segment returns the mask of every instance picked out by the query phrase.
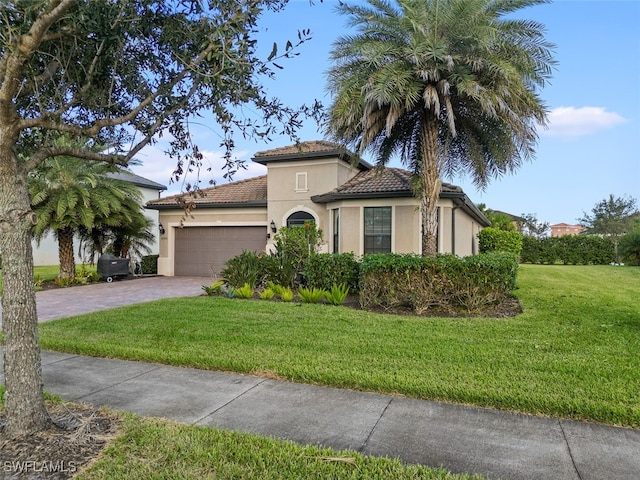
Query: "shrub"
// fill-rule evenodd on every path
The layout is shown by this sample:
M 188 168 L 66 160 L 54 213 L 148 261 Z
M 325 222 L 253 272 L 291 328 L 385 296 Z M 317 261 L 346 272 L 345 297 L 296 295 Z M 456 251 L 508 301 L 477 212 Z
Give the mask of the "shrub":
M 69 287 L 74 284 L 76 278 L 72 277 L 56 277 L 54 281 L 55 285 L 62 288 L 64 288 Z
M 640 265 L 640 230 L 636 231 L 633 231 L 621 237 L 618 246 L 618 251 L 622 261 L 630 265 Z
M 295 260 L 285 255 L 278 252 L 275 252 L 265 257 L 264 266 L 266 275 L 269 280 L 279 285 L 283 285 L 294 286 L 298 273 Z
M 283 287 L 280 293 L 279 298 L 284 302 L 290 302 L 293 300 L 294 296 L 293 292 L 290 287 Z
M 304 267 L 304 278 L 308 287 L 315 287 L 329 290 L 333 285 L 344 284 L 353 292 L 359 291 L 359 270 L 360 264 L 353 253 L 337 253 L 333 254 L 325 253 L 310 256 Z
M 254 294 L 254 290 L 252 286 L 248 283 L 246 283 L 241 287 L 237 288 L 233 288 L 233 292 L 235 297 L 239 298 L 246 299 L 252 298 Z
M 262 300 L 270 300 L 274 298 L 275 294 L 275 292 L 270 288 L 266 288 L 266 289 L 262 291 L 259 295 Z
M 303 226 L 281 227 L 274 237 L 274 242 L 275 252 L 268 256 L 271 258 L 267 268 L 267 273 L 270 280 L 283 285 L 295 286 L 300 280 L 306 263 L 310 256 L 315 253 L 317 248 L 320 244 L 322 237 L 322 231 L 316 227 L 314 223 L 307 223 Z
M 143 274 L 151 274 L 155 275 L 158 271 L 157 266 L 159 255 L 146 255 L 141 257 L 140 263 L 142 270 Z
M 516 231 L 507 231 L 492 227 L 488 228 L 485 228 L 478 233 L 479 245 L 481 253 L 497 252 L 508 252 L 519 256 L 522 249 L 522 234 Z
M 317 287 L 309 288 L 302 287 L 298 289 L 298 294 L 300 298 L 303 303 L 309 303 L 316 304 L 320 302 L 326 295 L 326 291 L 323 289 L 315 288 Z
M 434 257 L 421 257 L 414 255 L 404 255 L 390 254 L 365 256 L 361 266 L 361 281 L 360 302 L 364 308 L 376 307 L 391 308 L 402 306 L 408 307 L 418 314 L 423 313 L 433 307 L 458 308 L 463 307 L 469 312 L 478 310 L 487 305 L 503 299 L 515 288 L 518 264 L 517 257 L 513 254 L 505 252 L 495 252 L 462 258 L 451 255 L 441 255 Z
M 224 280 L 219 280 L 208 286 L 202 286 L 202 288 L 208 296 L 219 295 L 223 293 L 222 287 L 226 284 Z
M 253 289 L 262 282 L 265 272 L 265 254 L 244 250 L 241 254 L 230 259 L 225 262 L 225 267 L 220 273 L 221 277 L 233 288 L 242 288 L 245 284 L 249 284 Z
M 93 283 L 99 281 L 100 277 L 95 270 L 90 268 L 83 264 L 77 269 L 75 279 L 75 283 L 84 284 L 89 283 Z
M 293 292 L 290 287 L 276 284 L 270 281 L 268 284 L 268 289 L 270 289 L 274 292 L 274 296 L 286 302 L 291 302 L 293 299 Z
M 343 283 L 339 285 L 333 285 L 330 289 L 325 292 L 325 297 L 328 303 L 335 305 L 342 305 L 349 293 L 349 287 Z

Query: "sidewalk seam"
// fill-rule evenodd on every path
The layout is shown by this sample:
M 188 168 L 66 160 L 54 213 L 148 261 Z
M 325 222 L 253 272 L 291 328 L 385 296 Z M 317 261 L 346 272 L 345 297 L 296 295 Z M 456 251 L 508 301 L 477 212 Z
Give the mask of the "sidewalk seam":
M 579 480 L 582 480 L 582 477 L 578 468 L 575 461 L 569 442 L 562 424 L 562 420 L 558 419 L 558 424 L 562 433 L 563 438 L 566 446 L 573 466 L 577 476 Z
M 159 365 L 150 369 L 128 378 L 119 382 L 111 384 L 105 387 L 91 392 L 87 394 L 81 396 L 76 399 L 79 400 L 92 395 L 96 393 L 104 391 L 108 389 L 119 385 L 147 374 L 159 369 L 164 365 Z
M 360 453 L 362 453 L 366 447 L 373 434 L 377 427 L 380 421 L 381 421 L 387 410 L 390 406 L 393 400 L 391 397 L 377 420 L 371 429 L 365 440 L 361 446 L 357 451 Z
M 264 383 L 269 379 L 262 379 L 262 380 L 249 388 L 245 390 L 222 405 L 216 408 L 210 412 L 193 422 L 194 425 L 200 424 L 203 420 L 213 415 L 230 404 Z

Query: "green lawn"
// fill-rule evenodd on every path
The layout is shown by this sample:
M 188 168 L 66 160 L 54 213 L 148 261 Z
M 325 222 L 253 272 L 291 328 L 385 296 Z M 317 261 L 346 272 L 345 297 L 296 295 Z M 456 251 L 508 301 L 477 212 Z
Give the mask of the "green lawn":
M 186 366 L 266 375 L 295 381 L 472 404 L 531 413 L 591 420 L 618 425 L 640 427 L 640 268 L 601 266 L 524 266 L 520 269 L 517 292 L 526 313 L 514 318 L 421 318 L 378 314 L 325 305 L 295 304 L 207 297 L 199 297 L 159 301 L 41 324 L 42 348 L 92 355 L 142 360 Z
M 44 282 L 50 282 L 55 280 L 59 273 L 59 265 L 53 265 L 51 266 L 38 266 L 34 267 L 34 277 L 36 284 Z M 89 271 L 96 271 L 96 265 L 77 265 L 75 270 L 79 271 L 82 269 Z M 0 293 L 2 290 L 2 271 L 0 268 Z
M 204 427 L 183 425 L 159 419 L 144 419 L 131 415 L 124 415 L 124 425 L 121 433 L 116 440 L 88 470 L 74 478 L 86 480 L 111 479 L 133 480 L 153 478 L 158 479 L 228 479 L 232 478 L 261 479 L 380 479 L 469 480 L 482 478 L 477 476 L 451 474 L 445 470 L 413 465 L 404 465 L 398 460 L 367 456 L 350 451 L 337 451 L 310 446 L 298 446 L 291 442 Z

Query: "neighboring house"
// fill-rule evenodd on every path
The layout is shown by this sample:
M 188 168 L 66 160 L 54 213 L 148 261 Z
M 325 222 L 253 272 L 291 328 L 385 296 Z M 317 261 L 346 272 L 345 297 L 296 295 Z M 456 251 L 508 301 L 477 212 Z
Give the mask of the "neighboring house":
M 374 168 L 339 146 L 325 141 L 314 141 L 257 153 L 252 160 L 267 167 L 267 175 L 203 189 L 195 196 L 187 198 L 196 207 L 187 214 L 175 195 L 148 202 L 147 208 L 158 210 L 165 233 L 161 235 L 158 273 L 165 275 L 210 275 L 219 273 L 226 260 L 246 250 L 255 251 L 272 251 L 275 232 L 281 227 L 313 222 L 323 231 L 322 252 L 352 252 L 358 255 L 381 252 L 421 253 L 421 223 L 419 204 L 410 187 L 410 172 L 396 168 Z M 477 233 L 490 223 L 459 187 L 444 183 L 442 187 L 438 208 L 438 251 L 464 256 L 478 253 Z
M 567 235 L 577 235 L 583 232 L 586 228 L 581 225 L 571 225 L 564 223 L 557 223 L 559 224 L 550 225 L 551 233 L 551 237 L 557 237 Z
M 167 190 L 166 186 L 160 184 L 134 174 L 127 170 L 108 175 L 114 178 L 125 180 L 130 182 L 137 186 L 141 192 L 143 205 L 152 200 L 158 199 L 162 191 Z M 49 232 L 42 240 L 39 245 L 34 241 L 32 243 L 34 262 L 34 266 L 59 265 L 58 244 L 53 234 Z M 156 235 L 156 241 L 151 246 L 151 253 L 159 253 L 159 248 L 158 227 L 159 223 L 158 218 L 158 212 L 154 210 L 145 209 L 145 216 L 153 222 L 152 230 Z M 74 243 L 76 259 L 78 263 L 84 260 L 78 254 L 79 244 L 77 238 Z

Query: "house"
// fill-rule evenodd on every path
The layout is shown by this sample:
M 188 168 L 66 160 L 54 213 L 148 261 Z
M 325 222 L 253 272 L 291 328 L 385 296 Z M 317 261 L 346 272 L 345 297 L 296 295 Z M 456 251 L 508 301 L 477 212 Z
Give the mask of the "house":
M 110 177 L 131 182 L 138 187 L 142 196 L 142 200 L 143 204 L 149 201 L 159 198 L 162 191 L 166 190 L 167 187 L 153 181 L 137 175 L 127 170 L 122 171 L 109 174 Z M 52 233 L 48 233 L 39 244 L 33 240 L 32 245 L 34 261 L 34 266 L 58 265 L 59 261 L 58 244 Z M 153 223 L 152 231 L 158 232 L 158 212 L 154 210 L 145 209 L 145 216 L 150 219 Z M 159 252 L 159 240 L 157 237 L 155 243 L 150 246 L 152 254 Z M 84 260 L 75 251 L 76 261 L 78 263 Z M 75 246 L 77 251 L 78 243 L 76 239 Z
M 280 227 L 314 222 L 323 232 L 322 252 L 352 252 L 357 255 L 380 252 L 421 253 L 421 221 L 418 201 L 412 193 L 409 172 L 396 168 L 375 168 L 338 145 L 324 141 L 312 141 L 256 153 L 252 160 L 268 167 L 266 175 L 204 189 L 187 200 L 194 207 L 187 215 L 177 195 L 148 202 L 147 208 L 159 210 L 161 231 L 158 273 L 165 275 L 196 275 L 207 276 L 219 273 L 226 260 L 246 250 L 255 251 L 272 251 L 274 235 Z M 438 251 L 463 256 L 478 253 L 477 233 L 490 223 L 459 187 L 444 182 L 438 204 Z
M 558 237 L 566 235 L 577 235 L 583 232 L 586 228 L 581 225 L 571 225 L 564 223 L 557 223 L 559 224 L 550 225 L 551 233 L 551 237 Z

